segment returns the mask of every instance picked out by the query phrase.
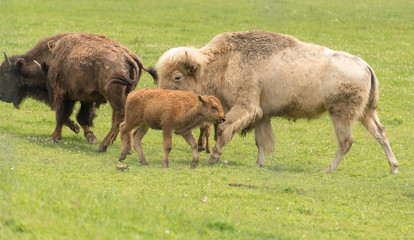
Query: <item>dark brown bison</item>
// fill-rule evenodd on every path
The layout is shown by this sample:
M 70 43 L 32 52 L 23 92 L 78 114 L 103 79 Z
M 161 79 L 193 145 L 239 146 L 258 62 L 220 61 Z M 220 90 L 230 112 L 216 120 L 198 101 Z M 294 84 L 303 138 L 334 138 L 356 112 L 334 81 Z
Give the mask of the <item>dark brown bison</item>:
M 274 117 L 283 117 L 291 119 L 305 118 L 314 119 L 327 110 L 333 122 L 338 141 L 338 147 L 336 155 L 326 172 L 330 172 L 336 170 L 343 157 L 350 149 L 353 142 L 351 124 L 358 119 L 381 145 L 385 151 L 392 173 L 398 173 L 398 163 L 390 147 L 385 128 L 380 122 L 376 112 L 378 93 L 377 79 L 371 67 L 362 59 L 344 52 L 333 51 L 325 47 L 305 43 L 286 35 L 262 31 L 249 31 L 247 32 L 224 33 L 218 35 L 209 43 L 201 49 L 183 47 L 171 49 L 162 55 L 156 66 L 159 75 L 158 84 L 160 88 L 190 91 L 199 94 L 213 95 L 219 98 L 226 113 L 227 121 L 219 126 L 217 141 L 209 161 L 212 165 L 218 161 L 222 153 L 222 147 L 230 141 L 235 133 L 245 133 L 253 129 L 258 150 L 257 165 L 262 168 L 265 164 L 265 153 L 273 151 L 274 140 L 270 119 Z
M 75 101 L 81 101 L 81 106 L 76 119 L 83 129 L 86 139 L 93 145 L 96 141 L 96 137 L 90 128 L 92 126 L 96 108 L 101 104 L 109 101 L 113 110 L 112 121 L 112 128 L 99 146 L 98 151 L 106 151 L 107 147 L 114 142 L 119 130 L 119 125 L 122 121 L 124 116 L 124 105 L 127 94 L 137 85 L 143 69 L 155 77 L 155 72 L 150 68 L 145 68 L 140 58 L 125 47 L 109 38 L 102 35 L 75 33 L 66 33 L 43 39 L 31 50 L 24 55 L 14 56 L 8 58 L 5 53 L 5 60 L 0 67 L 0 100 L 13 103 L 17 108 L 24 98 L 29 97 L 46 102 L 56 113 L 56 127 L 51 137 L 51 141 L 55 142 L 61 140 L 62 126 L 67 124 L 75 133 L 79 132 L 79 127 L 70 119 Z M 104 90 L 105 85 L 111 78 L 115 78 L 122 75 L 131 82 L 131 86 L 117 85 Z
M 175 133 L 182 136 L 192 148 L 193 156 L 191 167 L 194 168 L 197 166 L 199 159 L 196 139 L 192 133 L 192 129 L 199 126 L 204 123 L 215 124 L 221 123 L 225 121 L 225 116 L 220 102 L 215 96 L 198 96 L 190 92 L 156 89 L 142 89 L 131 92 L 127 97 L 125 109 L 125 121 L 120 124 L 121 154 L 119 160 L 123 161 L 128 153 L 132 152 L 132 142 L 134 142 L 135 149 L 139 156 L 140 162 L 144 165 L 148 165 L 147 161 L 142 150 L 142 140 L 149 128 L 162 130 L 163 134 L 164 156 L 162 162 L 163 168 L 168 168 L 169 164 L 168 157 L 172 147 L 172 134 Z M 130 132 L 135 129 L 133 137 L 132 141 Z

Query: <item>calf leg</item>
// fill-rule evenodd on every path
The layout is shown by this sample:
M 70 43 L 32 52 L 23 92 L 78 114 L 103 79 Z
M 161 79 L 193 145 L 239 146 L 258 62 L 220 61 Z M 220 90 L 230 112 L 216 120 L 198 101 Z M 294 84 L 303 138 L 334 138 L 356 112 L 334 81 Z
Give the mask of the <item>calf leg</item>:
M 120 131 L 121 149 L 121 153 L 119 159 L 120 163 L 121 162 L 124 160 L 125 160 L 127 154 L 129 154 L 131 150 L 131 132 L 135 126 L 127 123 L 128 122 L 122 122 L 120 125 Z
M 134 145 L 135 149 L 139 156 L 140 163 L 147 166 L 148 164 L 148 163 L 144 155 L 142 148 L 142 140 L 145 135 L 148 131 L 149 130 L 149 126 L 145 124 L 142 124 L 141 126 L 136 129 L 133 135 L 134 135 Z
M 272 128 L 271 123 L 271 119 L 263 119 L 256 123 L 254 131 L 255 131 L 255 139 L 256 145 L 258 149 L 258 156 L 256 164 L 259 167 L 264 167 L 265 165 L 265 154 L 273 151 L 274 149 L 274 137 Z
M 72 113 L 74 104 L 76 102 L 72 101 L 65 101 L 61 103 L 55 101 L 56 110 L 55 108 L 56 114 L 56 126 L 54 131 L 51 136 L 51 142 L 53 143 L 57 142 L 61 140 L 62 128 L 63 126 L 67 121 Z
M 199 157 L 198 152 L 197 142 L 191 130 L 189 132 L 182 135 L 186 141 L 191 147 L 192 149 L 193 157 L 191 166 L 193 169 L 197 167 L 199 161 Z
M 172 148 L 172 137 L 173 131 L 169 129 L 163 129 L 163 145 L 164 155 L 163 157 L 162 164 L 164 168 L 168 168 L 169 166 L 169 162 L 168 157 L 170 152 Z
M 360 120 L 361 122 L 364 126 L 376 139 L 381 145 L 387 157 L 390 168 L 391 173 L 399 173 L 398 168 L 399 164 L 396 159 L 390 147 L 388 140 L 387 134 L 385 128 L 380 122 L 377 114 L 375 110 L 369 109 L 367 109 L 363 116 Z
M 336 155 L 329 167 L 325 170 L 323 170 L 327 173 L 329 173 L 336 170 L 337 168 L 344 156 L 350 149 L 353 143 L 353 139 L 351 129 L 351 122 L 353 121 L 346 119 L 342 119 L 335 117 L 331 116 L 335 130 L 338 142 L 338 147 Z
M 248 108 L 241 106 L 234 106 L 226 115 L 226 122 L 218 125 L 217 134 L 217 138 L 215 146 L 213 148 L 213 152 L 210 157 L 209 164 L 215 164 L 219 159 L 222 154 L 222 147 L 226 145 L 232 138 L 236 132 L 240 132 L 245 129 L 251 126 L 256 120 L 261 118 L 263 114 L 262 110 L 259 106 L 255 106 Z
M 198 140 L 198 151 L 200 152 L 205 150 L 207 154 L 211 152 L 210 144 L 209 143 L 209 139 L 211 132 L 211 125 L 207 124 L 200 127 L 200 134 Z
M 93 119 L 96 117 L 94 103 L 90 102 L 81 102 L 81 107 L 77 115 L 77 120 L 78 122 L 81 126 L 83 130 L 84 134 L 85 137 L 90 144 L 95 144 L 97 140 L 95 134 L 91 131 L 90 127 L 94 126 L 93 125 Z

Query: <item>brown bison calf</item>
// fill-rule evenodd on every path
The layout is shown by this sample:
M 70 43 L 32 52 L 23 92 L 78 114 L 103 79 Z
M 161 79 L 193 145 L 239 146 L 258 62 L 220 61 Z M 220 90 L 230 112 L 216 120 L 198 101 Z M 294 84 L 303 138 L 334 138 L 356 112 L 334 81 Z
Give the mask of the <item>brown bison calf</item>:
M 149 128 L 156 129 L 161 129 L 163 133 L 164 154 L 162 164 L 164 168 L 168 168 L 169 164 L 168 160 L 168 156 L 172 148 L 172 134 L 175 133 L 184 137 L 184 138 L 191 147 L 193 152 L 192 169 L 197 166 L 199 159 L 197 146 L 197 142 L 192 133 L 192 129 L 197 127 L 204 123 L 221 123 L 225 121 L 224 113 L 220 102 L 215 96 L 198 96 L 193 93 L 181 91 L 154 89 L 141 89 L 130 93 L 127 97 L 125 111 L 125 118 L 124 122 L 120 124 L 121 153 L 118 161 L 123 161 L 128 153 L 132 152 L 131 130 L 136 129 L 133 135 L 134 146 L 139 156 L 140 162 L 144 165 L 148 165 L 147 161 L 142 150 L 142 140 Z

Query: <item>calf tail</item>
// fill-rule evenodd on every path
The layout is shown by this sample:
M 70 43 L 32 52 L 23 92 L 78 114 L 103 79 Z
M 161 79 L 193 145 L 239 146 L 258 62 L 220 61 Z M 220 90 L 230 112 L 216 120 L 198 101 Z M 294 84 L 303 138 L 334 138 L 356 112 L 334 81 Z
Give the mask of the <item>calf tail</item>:
M 371 74 L 371 86 L 369 98 L 368 105 L 368 107 L 374 110 L 377 108 L 378 90 L 378 86 L 377 79 L 373 70 L 370 66 L 367 65 L 367 67 Z

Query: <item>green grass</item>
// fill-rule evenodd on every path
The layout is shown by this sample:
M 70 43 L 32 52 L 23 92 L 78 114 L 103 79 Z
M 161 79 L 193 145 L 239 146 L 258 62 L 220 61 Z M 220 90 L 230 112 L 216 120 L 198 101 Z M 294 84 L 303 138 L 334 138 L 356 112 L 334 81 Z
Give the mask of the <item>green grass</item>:
M 161 54 L 170 48 L 178 46 L 203 46 L 220 32 L 258 29 L 290 34 L 304 41 L 326 46 L 362 57 L 373 67 L 379 80 L 380 95 L 378 114 L 387 128 L 391 146 L 400 164 L 400 175 L 390 175 L 387 160 L 379 144 L 358 123 L 353 127 L 354 145 L 335 173 L 327 174 L 319 172 L 327 167 L 334 157 L 337 145 L 330 120 L 326 115 L 314 121 L 274 119 L 272 123 L 276 139 L 275 152 L 266 157 L 266 168 L 255 168 L 256 150 L 253 133 L 244 138 L 236 136 L 224 150 L 222 161 L 214 166 L 207 166 L 209 156 L 203 152 L 200 156 L 200 164 L 196 170 L 190 170 L 191 150 L 182 138 L 174 136 L 169 169 L 162 169 L 162 132 L 150 130 L 144 140 L 144 150 L 149 163 L 148 167 L 140 166 L 136 154 L 125 159 L 130 168 L 123 172 L 116 170 L 120 147 L 119 139 L 104 153 L 96 153 L 97 145 L 89 146 L 82 134 L 76 135 L 65 127 L 62 141 L 56 144 L 48 143 L 55 126 L 54 113 L 42 103 L 27 99 L 18 111 L 10 104 L 0 102 L 0 239 L 414 239 L 414 173 L 412 144 L 414 140 L 413 96 L 414 68 L 413 62 L 414 50 L 414 4 L 411 0 L 323 1 L 288 0 L 196 1 L 45 1 L 22 1 L 2 1 L 0 15 L 0 50 L 12 55 L 25 53 L 41 38 L 63 32 L 87 32 L 104 34 L 123 44 L 139 55 L 146 65 L 154 65 Z M 99 108 L 94 130 L 100 142 L 110 128 L 111 110 L 107 104 Z M 155 87 L 148 74 L 144 74 L 138 87 Z M 229 182 L 255 185 L 259 188 L 230 187 Z

